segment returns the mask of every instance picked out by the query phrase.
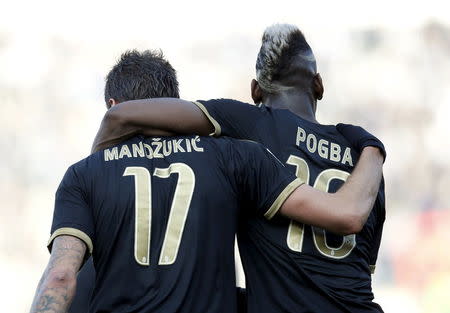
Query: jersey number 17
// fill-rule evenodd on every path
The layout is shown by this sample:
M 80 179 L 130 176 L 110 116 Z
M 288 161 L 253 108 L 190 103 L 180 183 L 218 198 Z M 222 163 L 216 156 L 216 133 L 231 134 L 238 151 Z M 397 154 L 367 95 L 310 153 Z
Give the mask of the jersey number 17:
M 183 163 L 173 163 L 167 168 L 155 168 L 153 175 L 162 178 L 167 178 L 174 173 L 178 174 L 178 180 L 171 206 L 164 239 L 158 263 L 160 265 L 169 265 L 175 262 L 180 244 L 187 216 L 195 185 L 195 175 L 192 169 L 187 165 Z M 152 209 L 151 192 L 151 175 L 147 168 L 143 167 L 127 167 L 122 176 L 134 176 L 135 190 L 135 233 L 134 254 L 136 262 L 141 265 L 148 266 L 150 262 L 151 218 Z

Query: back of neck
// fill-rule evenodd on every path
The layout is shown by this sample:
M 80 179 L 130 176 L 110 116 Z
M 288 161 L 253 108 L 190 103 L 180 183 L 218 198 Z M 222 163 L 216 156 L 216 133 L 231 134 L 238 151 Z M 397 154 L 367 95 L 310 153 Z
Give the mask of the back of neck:
M 272 108 L 279 109 L 287 109 L 296 115 L 302 118 L 311 122 L 319 124 L 317 120 L 315 115 L 316 105 L 316 101 L 312 95 L 308 95 L 307 93 L 291 92 L 286 91 L 273 95 L 273 94 L 266 97 L 263 102 L 264 105 Z

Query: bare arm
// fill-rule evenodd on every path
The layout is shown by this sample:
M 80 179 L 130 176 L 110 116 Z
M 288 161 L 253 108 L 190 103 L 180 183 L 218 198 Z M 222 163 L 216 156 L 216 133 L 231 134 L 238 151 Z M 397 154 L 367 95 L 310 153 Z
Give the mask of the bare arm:
M 213 132 L 214 128 L 207 118 L 197 106 L 191 102 L 175 98 L 154 98 L 152 99 L 134 100 L 121 103 L 114 106 L 107 111 L 103 119 L 99 130 L 94 141 L 92 152 L 94 152 L 114 145 L 137 134 L 152 135 L 154 136 L 178 134 L 192 134 L 207 135 Z
M 54 239 L 51 257 L 37 288 L 30 312 L 35 313 L 39 312 L 54 313 L 67 312 L 70 305 L 75 294 L 76 286 L 76 275 L 83 261 L 86 250 L 86 245 L 78 238 L 70 236 L 60 236 Z
M 366 147 L 363 151 L 356 167 L 344 185 L 335 193 L 326 193 L 315 189 L 309 186 L 304 184 L 296 189 L 286 200 L 280 208 L 280 213 L 293 219 L 309 224 L 324 228 L 336 233 L 345 235 L 349 234 L 358 233 L 363 227 L 373 207 L 377 194 L 382 175 L 383 156 L 378 148 L 372 147 Z

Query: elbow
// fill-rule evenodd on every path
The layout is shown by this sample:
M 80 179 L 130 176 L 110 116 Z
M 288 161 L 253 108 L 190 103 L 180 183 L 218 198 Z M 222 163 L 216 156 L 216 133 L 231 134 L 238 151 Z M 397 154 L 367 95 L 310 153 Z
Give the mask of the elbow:
M 362 214 L 355 213 L 354 214 L 355 210 L 349 210 L 349 212 L 343 215 L 340 222 L 340 226 L 338 232 L 341 235 L 345 235 L 356 234 L 362 231 L 363 228 L 366 220 L 365 216 L 361 215 Z
M 350 218 L 349 219 L 344 226 L 342 233 L 342 235 L 345 235 L 356 234 L 362 231 L 363 227 L 364 227 L 364 223 L 360 217 L 356 216 Z
M 352 197 L 337 197 L 337 199 L 335 202 L 336 208 L 339 215 L 337 219 L 336 226 L 337 233 L 341 235 L 345 235 L 356 234 L 361 232 L 367 220 L 370 210 L 367 205 L 367 203 L 364 203 Z
M 55 270 L 53 271 L 49 272 L 47 277 L 46 282 L 47 287 L 53 288 L 64 287 L 74 287 L 76 284 L 76 274 L 77 273 L 66 270 Z

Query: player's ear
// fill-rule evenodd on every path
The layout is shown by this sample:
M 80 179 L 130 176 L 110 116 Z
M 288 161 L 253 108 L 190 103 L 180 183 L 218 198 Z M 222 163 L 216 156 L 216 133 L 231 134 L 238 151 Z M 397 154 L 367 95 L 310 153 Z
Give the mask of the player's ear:
M 108 100 L 107 109 L 109 109 L 119 103 L 119 102 L 114 99 L 115 98 L 111 98 Z
M 253 100 L 255 104 L 260 104 L 262 101 L 262 90 L 260 87 L 258 82 L 254 79 L 252 79 L 251 84 L 251 95 Z
M 321 100 L 323 96 L 324 90 L 324 89 L 321 77 L 319 73 L 318 73 L 314 76 L 313 81 L 313 87 L 314 95 L 317 100 Z

